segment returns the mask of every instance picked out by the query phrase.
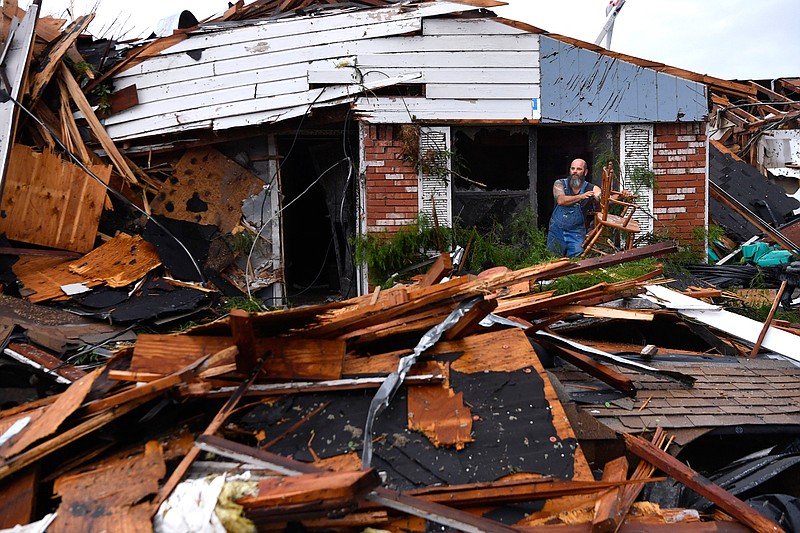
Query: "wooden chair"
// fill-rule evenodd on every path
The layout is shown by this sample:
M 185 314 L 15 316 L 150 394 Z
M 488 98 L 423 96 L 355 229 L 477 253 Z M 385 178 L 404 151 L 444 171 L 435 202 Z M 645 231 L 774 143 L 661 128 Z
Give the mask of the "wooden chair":
M 580 257 L 585 257 L 592 250 L 600 254 L 605 253 L 595 246 L 605 229 L 612 231 L 617 230 L 625 233 L 625 249 L 630 249 L 633 244 L 634 237 L 640 230 L 639 223 L 631 218 L 638 207 L 634 204 L 620 200 L 625 197 L 623 192 L 613 190 L 614 171 L 612 162 L 610 160 L 603 170 L 600 203 L 600 210 L 595 213 L 594 227 L 587 235 L 583 243 L 584 251 Z M 622 212 L 618 214 L 613 214 L 609 212 L 610 205 L 617 205 L 622 206 Z

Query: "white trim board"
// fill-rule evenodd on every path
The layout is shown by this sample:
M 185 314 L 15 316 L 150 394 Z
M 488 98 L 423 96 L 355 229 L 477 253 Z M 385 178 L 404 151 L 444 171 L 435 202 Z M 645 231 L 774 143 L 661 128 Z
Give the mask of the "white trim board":
M 677 292 L 663 286 L 650 285 L 645 287 L 648 293 L 642 297 L 665 307 L 676 311 L 680 314 L 688 317 L 750 343 L 755 344 L 764 324 L 746 317 L 726 311 L 715 306 Z M 800 350 L 798 336 L 770 326 L 760 346 L 781 355 L 800 365 Z

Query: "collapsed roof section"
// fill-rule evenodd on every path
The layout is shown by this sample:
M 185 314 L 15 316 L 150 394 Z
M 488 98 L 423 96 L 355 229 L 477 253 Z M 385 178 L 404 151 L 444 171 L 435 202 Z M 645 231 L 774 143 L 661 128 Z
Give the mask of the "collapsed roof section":
M 797 181 L 800 177 L 800 78 L 780 78 L 773 80 L 746 82 L 752 92 L 746 95 L 732 94 L 721 88 L 714 88 L 711 98 L 713 107 L 711 139 L 718 141 L 765 175 L 769 172 L 779 180 L 789 194 L 799 199 Z

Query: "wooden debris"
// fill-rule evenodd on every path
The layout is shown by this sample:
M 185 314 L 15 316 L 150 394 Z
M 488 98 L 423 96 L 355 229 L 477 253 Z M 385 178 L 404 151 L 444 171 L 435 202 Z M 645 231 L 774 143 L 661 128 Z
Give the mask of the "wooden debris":
M 57 381 L 64 383 L 72 383 L 85 376 L 85 372 L 73 366 L 30 344 L 18 343 L 10 343 L 4 351 L 4 353 L 21 362 L 42 370 L 55 376 Z
M 462 393 L 456 393 L 447 386 L 417 386 L 409 388 L 408 397 L 408 429 L 419 431 L 426 435 L 435 446 L 454 447 L 458 450 L 464 449 L 466 445 L 474 440 L 471 435 L 472 429 L 472 414 L 464 402 Z
M 595 504 L 594 511 L 594 516 L 592 522 L 592 533 L 608 533 L 616 531 L 624 518 L 627 510 L 620 508 L 621 487 L 611 489 L 598 499 Z M 612 482 L 626 480 L 628 471 L 628 461 L 624 456 L 607 462 L 603 470 L 602 481 Z
M 423 277 L 418 284 L 419 287 L 427 287 L 439 283 L 443 278 L 449 274 L 453 267 L 450 254 L 445 252 L 440 255 L 432 266 Z
M 261 519 L 269 517 L 276 521 L 285 521 L 296 520 L 300 517 L 305 519 L 327 515 L 331 510 L 355 509 L 361 497 L 381 484 L 380 477 L 374 469 L 363 471 L 334 473 L 330 472 L 274 477 L 258 481 L 258 494 L 237 500 L 252 516 L 254 510 L 259 511 L 254 515 Z
M 69 271 L 90 280 L 99 281 L 111 287 L 124 287 L 136 281 L 161 264 L 159 257 L 154 247 L 139 236 L 131 236 L 121 232 L 113 239 L 97 248 L 80 259 L 69 264 Z
M 638 437 L 625 434 L 625 441 L 629 450 L 645 461 L 660 469 L 702 496 L 708 499 L 724 511 L 759 533 L 778 533 L 784 531 L 780 526 L 737 498 L 650 442 Z
M 108 183 L 112 168 L 102 165 L 94 165 L 89 168 L 104 182 L 100 184 L 77 166 L 61 158 L 49 149 L 39 152 L 26 146 L 15 144 L 11 153 L 6 184 L 2 199 L 2 209 L 7 215 L 0 218 L 0 231 L 5 232 L 8 238 L 24 242 L 79 252 L 88 252 L 93 248 L 106 193 L 103 183 Z
M 590 375 L 609 385 L 631 397 L 636 397 L 636 388 L 632 380 L 626 376 L 595 360 L 588 356 L 568 348 L 550 343 L 546 343 L 549 349 L 568 362 L 583 370 Z
M 256 349 L 259 358 L 267 352 L 271 353 L 271 360 L 266 372 L 269 377 L 276 379 L 336 379 L 340 377 L 345 348 L 345 344 L 339 341 L 296 338 L 256 338 Z M 131 365 L 132 371 L 168 374 L 206 355 L 213 354 L 235 344 L 233 337 L 221 337 L 182 335 L 173 335 L 167 336 L 143 334 L 138 337 Z M 225 357 L 214 364 L 224 364 L 234 360 Z
M 31 421 L 17 436 L 10 439 L 0 448 L 0 458 L 6 461 L 25 450 L 32 444 L 55 433 L 66 418 L 70 416 L 81 404 L 99 374 L 99 370 L 78 380 L 51 405 L 41 409 L 38 416 L 33 416 Z
M 788 280 L 783 280 L 779 288 L 763 327 L 760 332 L 752 350 L 749 355 L 753 357 L 757 355 L 769 328 L 788 283 Z
M 217 226 L 222 233 L 229 233 L 237 226 L 242 215 L 241 208 L 242 200 L 259 192 L 264 183 L 249 171 L 213 148 L 199 148 L 188 151 L 178 162 L 173 179 L 162 188 L 158 196 L 151 204 L 152 212 L 174 219 L 187 221 L 200 224 Z
M 9 529 L 21 524 L 28 524 L 35 519 L 37 500 L 37 486 L 39 482 L 39 472 L 37 467 L 33 467 L 0 481 L 0 528 Z
M 61 35 L 60 39 L 56 46 L 51 49 L 46 57 L 40 61 L 40 65 L 30 84 L 29 92 L 32 103 L 39 99 L 44 89 L 58 69 L 62 59 L 94 18 L 94 13 L 76 18 L 70 25 Z
M 83 93 L 65 63 L 60 63 L 60 69 L 61 79 L 65 84 L 71 97 L 76 104 L 83 115 L 83 117 L 88 123 L 92 132 L 101 144 L 117 170 L 124 179 L 132 184 L 140 184 L 138 180 L 125 159 L 120 152 L 101 124 Z
M 151 529 L 152 504 L 142 500 L 158 491 L 159 481 L 166 474 L 166 467 L 159 442 L 152 441 L 147 443 L 143 454 L 103 464 L 99 468 L 82 473 L 62 476 L 55 483 L 54 490 L 62 499 L 56 520 L 48 531 L 67 533 L 77 531 L 145 531 Z

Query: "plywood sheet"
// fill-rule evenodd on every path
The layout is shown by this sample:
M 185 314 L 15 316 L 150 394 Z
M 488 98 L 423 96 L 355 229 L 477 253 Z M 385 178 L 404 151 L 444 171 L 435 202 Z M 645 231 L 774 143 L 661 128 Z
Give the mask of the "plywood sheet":
M 151 204 L 152 212 L 171 218 L 200 224 L 217 226 L 221 232 L 228 233 L 237 226 L 242 215 L 241 204 L 245 198 L 258 193 L 264 183 L 253 174 L 215 149 L 211 148 L 199 148 L 187 151 L 177 164 L 174 176 L 165 183 L 160 194 Z
M 75 283 L 83 283 L 88 287 L 100 285 L 99 281 L 89 281 L 85 277 L 74 274 L 68 270 L 71 259 L 25 256 L 15 263 L 12 268 L 14 273 L 23 286 L 21 292 L 27 300 L 34 303 L 66 297 L 60 286 Z
M 121 233 L 111 240 L 79 259 L 69 264 L 69 271 L 91 280 L 99 280 L 111 287 L 124 287 L 136 281 L 161 264 L 160 259 L 156 251 L 155 247 L 137 235 L 133 236 Z
M 0 232 L 5 232 L 8 238 L 28 243 L 86 253 L 93 248 L 107 189 L 79 167 L 61 158 L 51 151 L 37 152 L 29 147 L 17 144 L 12 149 L 0 210 Z M 101 164 L 89 167 L 104 183 L 108 183 L 112 168 Z

